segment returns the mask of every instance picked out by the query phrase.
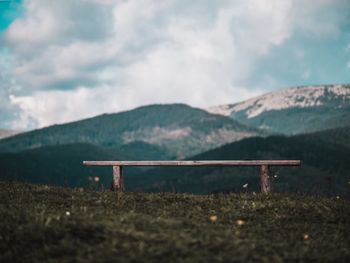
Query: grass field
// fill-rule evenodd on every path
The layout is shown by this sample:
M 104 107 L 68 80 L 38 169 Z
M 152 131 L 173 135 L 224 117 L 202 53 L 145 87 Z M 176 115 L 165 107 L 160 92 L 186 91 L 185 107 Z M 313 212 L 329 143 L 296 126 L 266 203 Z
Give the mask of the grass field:
M 279 194 L 267 196 L 248 194 L 191 195 L 166 193 L 159 194 L 96 192 L 79 189 L 73 189 L 4 182 L 0 182 L 0 262 L 246 262 L 250 261 L 269 262 L 302 261 L 325 262 L 350 262 L 350 203 L 345 200 Z

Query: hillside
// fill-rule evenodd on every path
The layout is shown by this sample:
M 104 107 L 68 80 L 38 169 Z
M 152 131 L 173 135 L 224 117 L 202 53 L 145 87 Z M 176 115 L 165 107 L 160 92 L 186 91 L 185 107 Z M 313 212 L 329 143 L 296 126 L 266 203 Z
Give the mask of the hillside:
M 94 172 L 98 172 L 102 179 L 111 174 L 106 171 L 97 171 L 93 168 L 89 168 L 82 166 L 82 160 L 87 159 L 95 159 L 104 160 L 123 159 L 123 156 L 93 145 L 85 144 L 69 144 L 69 145 L 42 147 L 37 149 L 29 150 L 18 153 L 12 153 L 0 154 L 0 160 L 1 172 L 0 176 L 1 180 L 13 180 L 64 186 L 72 186 L 87 185 L 89 176 L 94 176 Z
M 223 105 L 209 108 L 208 111 L 212 113 L 225 115 L 244 124 L 257 128 L 264 129 L 269 132 L 286 134 L 289 135 L 305 133 L 346 126 L 350 124 L 350 85 L 327 85 L 325 86 L 310 86 L 298 87 L 275 91 L 270 93 L 235 104 Z
M 249 138 L 220 147 L 189 158 L 193 159 L 240 159 L 302 159 L 302 167 L 298 168 L 289 167 L 272 169 L 272 175 L 277 175 L 277 178 L 272 177 L 274 190 L 280 192 L 286 191 L 319 194 L 331 196 L 338 195 L 350 197 L 349 183 L 350 165 L 350 138 L 346 127 L 309 134 L 289 137 L 277 136 L 265 138 Z M 41 183 L 74 187 L 79 186 L 85 186 L 90 183 L 89 177 L 99 176 L 99 182 L 109 189 L 112 175 L 110 167 L 86 167 L 81 164 L 85 160 L 149 160 L 161 155 L 166 159 L 171 159 L 162 150 L 154 146 L 141 142 L 135 142 L 118 148 L 104 148 L 89 144 L 74 144 L 42 147 L 17 153 L 0 153 L 0 180 L 16 180 L 35 183 Z M 125 183 L 128 191 L 172 191 L 194 193 L 207 193 L 221 191 L 232 191 L 236 192 L 249 191 L 259 191 L 259 174 L 257 168 L 231 168 L 203 167 L 161 168 L 141 170 L 136 168 L 129 167 L 124 170 L 126 178 Z M 248 183 L 248 188 L 241 187 Z
M 87 167 L 82 165 L 83 160 L 126 160 L 131 159 L 135 160 L 154 159 L 160 156 L 166 159 L 169 158 L 162 150 L 153 145 L 141 142 L 135 142 L 124 145 L 120 148 L 115 148 L 111 149 L 99 147 L 91 144 L 72 144 L 52 146 L 47 146 L 15 153 L 0 153 L 0 168 L 1 166 L 0 180 L 14 180 L 35 183 L 76 187 L 79 186 L 85 186 L 90 183 L 89 178 L 98 176 L 101 184 L 109 188 L 111 181 L 111 169 L 101 169 L 94 167 Z M 128 172 L 132 174 L 139 170 L 130 168 Z
M 281 192 L 297 192 L 333 196 L 338 195 L 350 198 L 350 148 L 336 143 L 335 141 L 331 142 L 326 138 L 337 132 L 337 129 L 321 133 L 302 135 L 290 137 L 276 136 L 265 138 L 249 138 L 214 149 L 191 158 L 199 160 L 224 160 L 275 159 L 302 159 L 302 166 L 297 168 L 289 167 L 280 168 L 276 167 L 271 170 L 271 175 L 274 191 Z M 129 176 L 129 183 L 131 188 L 147 189 L 153 191 L 171 191 L 175 189 L 180 192 L 202 193 L 228 191 L 240 192 L 245 191 L 259 191 L 259 175 L 258 168 L 242 167 L 244 168 L 193 167 L 195 168 L 160 168 L 148 171 L 140 175 Z M 338 141 L 346 142 L 346 138 L 338 137 Z M 248 187 L 242 187 L 248 183 Z
M 265 138 L 249 138 L 223 146 L 190 158 L 200 160 L 231 159 L 235 160 L 248 159 L 302 159 L 302 167 L 273 168 L 271 172 L 274 191 L 281 192 L 298 192 L 334 196 L 338 195 L 350 198 L 349 184 L 350 164 L 350 142 L 347 128 L 340 128 L 311 134 L 288 137 L 276 136 Z M 136 142 L 126 147 L 109 149 L 87 144 L 74 144 L 42 147 L 17 153 L 0 153 L 0 180 L 16 180 L 35 183 L 41 183 L 74 187 L 81 186 L 86 186 L 90 184 L 89 178 L 99 177 L 99 184 L 109 189 L 112 177 L 111 167 L 86 167 L 81 164 L 85 160 L 131 160 L 152 159 L 161 153 L 158 149 L 151 145 Z M 124 170 L 126 189 L 130 191 L 149 191 L 153 192 L 168 191 L 195 193 L 225 192 L 229 191 L 238 192 L 259 192 L 259 173 L 258 168 L 246 168 L 190 167 L 143 169 L 126 167 Z M 248 183 L 248 187 L 242 187 Z
M 199 196 L 166 193 L 160 194 L 126 193 L 117 195 L 110 192 L 94 192 L 81 189 L 69 189 L 4 182 L 0 182 L 0 262 L 7 262 L 195 262 L 304 262 L 308 261 L 321 262 L 348 262 L 350 258 L 350 220 L 350 207 L 348 202 L 341 199 L 329 199 L 290 195 L 273 195 L 267 196 L 248 194 L 211 195 Z
M 340 145 L 350 148 L 350 126 L 345 126 L 345 127 L 333 129 L 326 130 L 313 133 L 313 137 L 323 141 L 323 142 Z
M 143 142 L 154 145 L 163 149 L 167 154 L 176 158 L 184 158 L 224 144 L 244 138 L 260 134 L 257 130 L 238 123 L 230 118 L 218 115 L 210 114 L 205 111 L 182 104 L 173 104 L 171 105 L 153 105 L 141 107 L 134 110 L 112 114 L 107 114 L 84 120 L 66 124 L 53 126 L 25 133 L 9 138 L 0 141 L 0 152 L 17 152 L 29 149 L 52 145 L 59 145 L 73 143 L 87 143 L 106 148 L 120 147 L 125 144 L 136 142 Z

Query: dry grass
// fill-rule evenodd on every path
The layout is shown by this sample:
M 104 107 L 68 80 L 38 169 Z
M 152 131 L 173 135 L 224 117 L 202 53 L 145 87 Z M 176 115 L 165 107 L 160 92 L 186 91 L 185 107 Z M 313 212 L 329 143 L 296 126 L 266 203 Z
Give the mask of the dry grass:
M 266 262 L 305 261 L 350 262 L 350 206 L 347 200 L 287 195 L 275 195 L 267 196 L 248 194 L 192 195 L 164 193 L 159 194 L 131 193 L 117 194 L 110 192 L 96 192 L 54 187 L 4 182 L 0 182 L 0 262 L 242 262 L 253 261 Z

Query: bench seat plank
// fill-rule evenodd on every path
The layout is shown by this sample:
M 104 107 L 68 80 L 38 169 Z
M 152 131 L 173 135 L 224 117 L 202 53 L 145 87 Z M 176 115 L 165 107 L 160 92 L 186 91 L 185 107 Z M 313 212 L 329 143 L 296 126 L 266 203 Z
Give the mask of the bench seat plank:
M 83 164 L 89 166 L 260 166 L 264 165 L 279 166 L 301 166 L 301 160 L 196 160 L 194 161 L 84 161 Z

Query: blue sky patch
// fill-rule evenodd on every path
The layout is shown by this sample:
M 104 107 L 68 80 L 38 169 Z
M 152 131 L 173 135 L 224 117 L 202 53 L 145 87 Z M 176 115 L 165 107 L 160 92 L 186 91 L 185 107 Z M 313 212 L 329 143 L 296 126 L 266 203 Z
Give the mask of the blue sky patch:
M 8 27 L 15 19 L 21 15 L 21 0 L 0 0 L 0 31 L 5 31 Z

